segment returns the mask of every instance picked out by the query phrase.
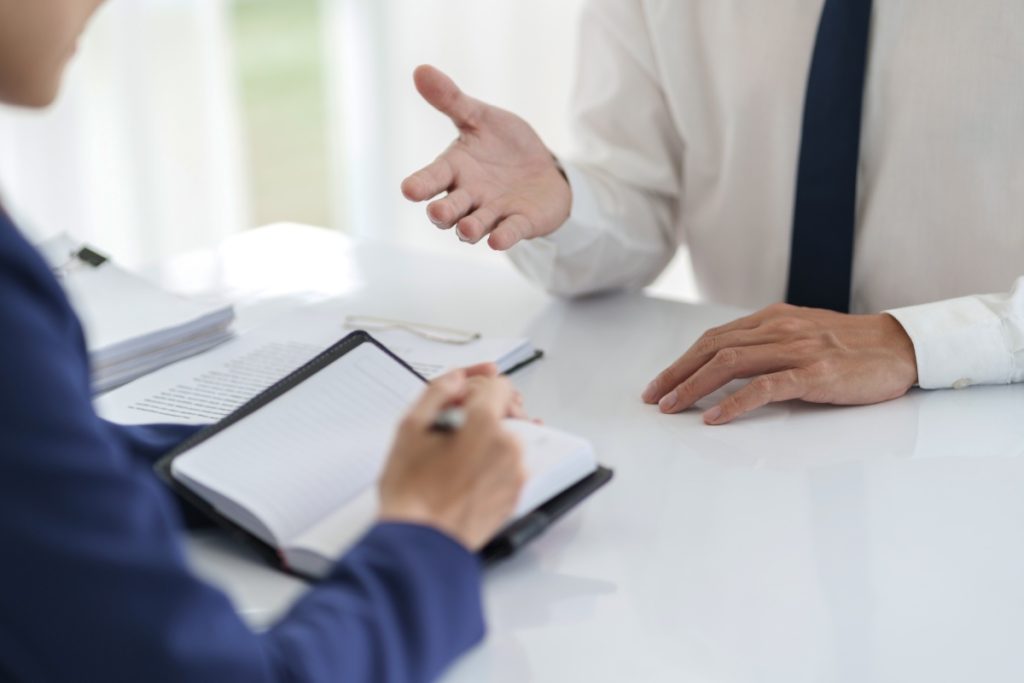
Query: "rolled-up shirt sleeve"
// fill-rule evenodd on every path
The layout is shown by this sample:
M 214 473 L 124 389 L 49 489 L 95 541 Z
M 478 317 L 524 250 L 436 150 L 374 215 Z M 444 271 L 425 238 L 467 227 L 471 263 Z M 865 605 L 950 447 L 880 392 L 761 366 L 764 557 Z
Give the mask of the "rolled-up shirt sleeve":
M 925 389 L 962 388 L 976 384 L 1006 384 L 1024 381 L 1024 277 L 1021 277 L 1009 293 L 969 296 L 886 311 L 898 320 L 914 343 L 920 386 Z
M 653 282 L 674 256 L 677 241 L 673 228 L 680 193 L 683 144 L 671 116 L 650 41 L 648 20 L 639 1 L 591 0 L 583 11 L 579 58 L 580 68 L 574 98 L 575 151 L 563 161 L 573 195 L 573 208 L 566 224 L 548 237 L 521 243 L 509 251 L 510 259 L 523 273 L 556 295 L 573 296 L 615 289 L 639 289 Z

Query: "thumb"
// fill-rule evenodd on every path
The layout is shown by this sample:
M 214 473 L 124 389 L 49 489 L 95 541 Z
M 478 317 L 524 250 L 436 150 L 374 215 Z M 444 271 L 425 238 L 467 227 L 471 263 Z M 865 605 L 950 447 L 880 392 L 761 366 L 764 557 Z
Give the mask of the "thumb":
M 428 103 L 451 119 L 458 129 L 473 128 L 484 106 L 481 102 L 463 93 L 451 78 L 436 68 L 428 65 L 422 65 L 414 71 L 414 80 L 417 90 Z
M 464 371 L 467 377 L 483 377 L 492 378 L 496 377 L 500 374 L 497 365 L 494 363 L 482 363 L 464 368 Z

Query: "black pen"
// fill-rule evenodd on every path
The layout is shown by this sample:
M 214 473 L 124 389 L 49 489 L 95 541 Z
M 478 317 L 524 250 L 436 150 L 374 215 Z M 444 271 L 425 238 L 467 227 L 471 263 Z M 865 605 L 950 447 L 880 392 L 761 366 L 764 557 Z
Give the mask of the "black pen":
M 444 410 L 437 416 L 431 426 L 431 431 L 443 433 L 453 433 L 462 427 L 465 423 L 466 419 L 466 415 L 464 410 L 457 407 L 453 407 Z

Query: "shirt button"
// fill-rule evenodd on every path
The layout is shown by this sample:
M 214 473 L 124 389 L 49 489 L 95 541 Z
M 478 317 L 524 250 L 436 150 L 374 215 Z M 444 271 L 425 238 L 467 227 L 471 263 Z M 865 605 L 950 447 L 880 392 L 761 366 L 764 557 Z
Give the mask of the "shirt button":
M 972 380 L 968 378 L 962 378 L 953 383 L 952 388 L 955 389 L 964 389 L 970 387 L 972 384 Z

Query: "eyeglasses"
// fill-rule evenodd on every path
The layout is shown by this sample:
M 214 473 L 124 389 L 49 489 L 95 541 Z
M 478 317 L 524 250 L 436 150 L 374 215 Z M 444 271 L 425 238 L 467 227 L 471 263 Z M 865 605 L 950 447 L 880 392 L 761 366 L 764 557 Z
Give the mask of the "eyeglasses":
M 346 329 L 355 330 L 364 330 L 368 332 L 380 332 L 392 330 L 402 330 L 428 340 L 446 344 L 461 345 L 469 344 L 480 339 L 482 335 L 478 333 L 426 324 L 415 323 L 379 317 L 350 315 L 346 317 L 344 324 Z
M 57 278 L 62 279 L 68 276 L 75 271 L 85 268 L 97 268 L 107 262 L 108 258 L 87 247 L 81 247 L 68 252 L 66 260 L 59 264 L 53 267 L 53 271 Z

